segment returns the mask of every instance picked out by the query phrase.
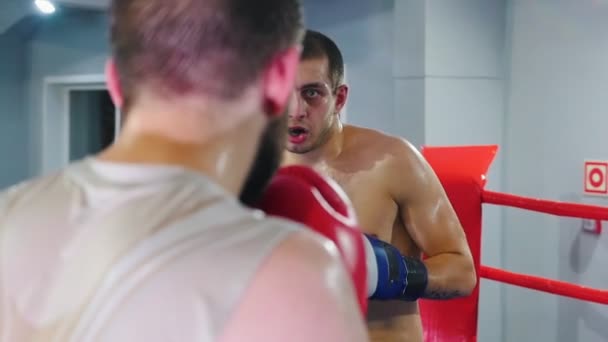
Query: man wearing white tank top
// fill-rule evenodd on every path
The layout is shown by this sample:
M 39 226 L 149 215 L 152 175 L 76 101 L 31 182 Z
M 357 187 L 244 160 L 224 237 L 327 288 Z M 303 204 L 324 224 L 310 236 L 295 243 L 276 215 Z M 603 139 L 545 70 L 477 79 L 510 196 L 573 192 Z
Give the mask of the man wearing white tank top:
M 243 206 L 238 199 L 259 193 L 260 177 L 270 178 L 279 163 L 285 129 L 285 115 L 290 102 L 299 55 L 302 21 L 298 0 L 114 0 L 110 9 L 112 56 L 106 66 L 107 84 L 115 102 L 126 116 L 118 141 L 101 153 L 73 163 L 57 173 L 19 184 L 0 194 L 0 342 L 171 341 L 363 341 L 367 337 L 351 284 L 334 245 L 294 223 L 266 216 Z

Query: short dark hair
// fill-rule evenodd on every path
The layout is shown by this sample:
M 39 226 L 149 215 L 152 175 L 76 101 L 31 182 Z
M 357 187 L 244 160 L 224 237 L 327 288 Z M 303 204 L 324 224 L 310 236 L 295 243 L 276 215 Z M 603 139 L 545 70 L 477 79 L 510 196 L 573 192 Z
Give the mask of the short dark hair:
M 170 94 L 182 94 L 190 92 L 201 92 L 227 99 L 236 97 L 253 81 L 276 54 L 300 42 L 303 23 L 300 0 L 112 0 L 110 13 L 111 49 L 118 71 L 121 86 L 127 103 L 136 93 L 135 89 L 142 83 L 151 83 Z
M 334 91 L 343 82 L 344 74 L 344 63 L 342 54 L 336 43 L 326 35 L 314 30 L 307 30 L 304 38 L 301 59 L 304 60 L 326 57 L 328 61 L 330 74 L 329 77 Z

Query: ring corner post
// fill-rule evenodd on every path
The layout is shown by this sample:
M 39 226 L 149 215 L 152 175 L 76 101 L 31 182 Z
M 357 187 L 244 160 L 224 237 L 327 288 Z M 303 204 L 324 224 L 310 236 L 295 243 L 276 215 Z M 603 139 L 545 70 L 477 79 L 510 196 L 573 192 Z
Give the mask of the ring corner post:
M 468 297 L 445 301 L 427 300 L 420 300 L 420 309 L 426 342 L 461 341 L 472 342 L 477 340 L 477 326 L 479 305 L 479 277 L 481 250 L 482 216 L 482 199 L 481 195 L 487 181 L 487 173 L 493 161 L 498 150 L 498 145 L 482 145 L 480 146 L 459 146 L 437 147 L 426 146 L 422 148 L 422 154 L 437 175 L 465 231 L 474 261 L 477 274 L 477 285 L 473 293 Z

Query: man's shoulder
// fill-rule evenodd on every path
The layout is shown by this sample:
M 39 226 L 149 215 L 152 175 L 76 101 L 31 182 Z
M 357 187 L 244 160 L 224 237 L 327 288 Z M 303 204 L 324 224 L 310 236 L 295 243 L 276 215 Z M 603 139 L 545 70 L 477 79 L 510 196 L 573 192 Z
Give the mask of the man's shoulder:
M 267 227 L 279 230 L 286 230 L 292 233 L 285 238 L 281 248 L 277 249 L 277 253 L 282 254 L 282 257 L 288 256 L 299 258 L 301 253 L 309 256 L 316 255 L 323 258 L 323 255 L 330 255 L 337 252 L 335 245 L 322 235 L 312 230 L 304 225 L 297 222 L 282 218 L 273 216 L 268 216 L 261 214 L 265 216 L 257 223 Z
M 388 163 L 385 163 L 386 167 L 399 169 L 408 168 L 417 165 L 420 161 L 422 156 L 418 148 L 405 138 L 387 133 L 376 129 L 351 125 L 344 127 L 349 131 L 349 135 L 356 144 L 355 149 L 363 148 L 372 150 L 376 156 L 388 156 Z
M 326 238 L 315 232 L 305 228 L 300 228 L 286 236 L 278 243 L 268 255 L 262 267 L 256 275 L 257 280 L 264 279 L 264 288 L 269 289 L 281 290 L 285 288 L 294 288 L 294 286 L 302 286 L 310 288 L 311 284 L 306 285 L 300 281 L 304 278 L 321 287 L 327 287 L 329 281 L 335 281 L 335 274 L 345 276 L 343 263 L 336 245 Z M 285 222 L 276 222 L 282 227 L 293 226 Z M 295 283 L 293 278 L 288 276 L 296 274 L 298 279 Z M 286 275 L 292 279 L 285 279 Z
M 358 312 L 351 282 L 345 270 L 336 246 L 304 230 L 299 234 L 293 234 L 274 250 L 272 254 L 256 273 L 226 329 L 225 341 L 240 341 L 245 336 L 251 340 L 283 341 L 293 335 L 293 331 L 302 331 L 307 340 L 343 340 L 356 341 L 363 340 L 363 322 Z M 265 319 L 252 325 L 250 316 L 263 315 Z M 272 323 L 282 319 L 283 323 L 278 327 Z M 333 319 L 323 319 L 321 325 L 318 321 L 321 316 Z M 294 307 L 299 308 L 294 316 Z M 310 327 L 321 328 L 311 330 Z
M 405 138 L 384 132 L 373 128 L 352 125 L 348 125 L 344 127 L 351 139 L 365 146 L 386 152 L 394 152 L 402 154 L 415 154 L 419 151 L 412 143 Z
M 42 189 L 46 188 L 57 179 L 58 175 L 56 173 L 51 175 L 41 176 L 24 180 L 15 184 L 11 185 L 0 191 L 0 205 L 6 206 L 14 204 L 18 201 L 25 200 L 29 198 L 35 198 L 37 193 Z
M 248 214 L 250 218 L 247 225 L 251 227 L 272 231 L 279 233 L 290 233 L 285 240 L 288 241 L 295 241 L 295 243 L 313 244 L 322 245 L 328 241 L 325 237 L 314 231 L 305 225 L 295 221 L 276 216 L 270 216 L 259 210 L 255 209 Z

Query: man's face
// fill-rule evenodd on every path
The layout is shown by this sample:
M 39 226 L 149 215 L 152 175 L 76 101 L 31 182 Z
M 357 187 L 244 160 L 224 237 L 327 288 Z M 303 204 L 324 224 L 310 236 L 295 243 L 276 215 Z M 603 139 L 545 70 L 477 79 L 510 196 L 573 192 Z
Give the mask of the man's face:
M 331 81 L 328 62 L 326 57 L 302 60 L 299 67 L 295 93 L 297 101 L 297 109 L 289 113 L 288 129 L 287 150 L 293 153 L 307 153 L 323 145 L 330 137 L 331 127 L 338 118 L 338 113 L 341 108 L 339 89 L 334 89 Z

